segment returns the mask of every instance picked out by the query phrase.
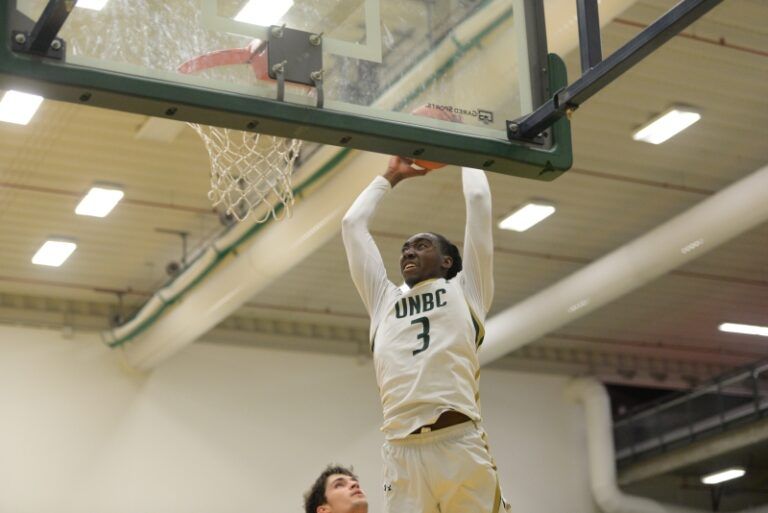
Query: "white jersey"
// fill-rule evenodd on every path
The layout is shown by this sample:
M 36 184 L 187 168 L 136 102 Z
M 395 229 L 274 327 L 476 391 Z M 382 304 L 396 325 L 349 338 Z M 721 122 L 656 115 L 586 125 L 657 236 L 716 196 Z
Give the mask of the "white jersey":
M 380 254 L 368 230 L 368 224 L 379 201 L 392 188 L 387 180 L 379 175 L 360 195 L 345 216 L 342 231 L 352 277 L 371 318 L 370 336 L 384 419 L 382 430 L 388 439 L 402 439 L 421 426 L 433 423 L 445 411 L 454 410 L 480 422 L 479 395 L 479 366 L 477 351 L 484 334 L 483 324 L 493 296 L 492 261 L 493 250 L 490 193 L 486 177 L 482 171 L 464 168 L 463 185 L 467 209 L 467 220 L 462 258 L 463 270 L 451 280 L 435 279 L 422 282 L 407 290 L 402 289 L 388 279 Z

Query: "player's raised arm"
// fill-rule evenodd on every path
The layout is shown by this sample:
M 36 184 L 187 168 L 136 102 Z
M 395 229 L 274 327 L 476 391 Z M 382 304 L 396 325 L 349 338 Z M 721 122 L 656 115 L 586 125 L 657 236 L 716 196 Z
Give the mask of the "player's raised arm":
M 384 175 L 376 177 L 358 197 L 342 219 L 342 235 L 352 279 L 370 316 L 374 315 L 390 283 L 388 279 L 382 258 L 368 227 L 380 200 L 401 180 L 425 171 L 414 170 L 407 162 L 393 156 Z
M 476 312 L 483 316 L 490 308 L 492 302 L 494 290 L 493 277 L 493 250 L 491 196 L 489 184 L 484 171 L 470 168 L 462 168 L 462 177 L 466 208 L 466 224 L 464 240 L 463 258 L 465 289 L 472 299 L 482 306 L 482 313 Z
M 354 283 L 369 315 L 373 316 L 385 290 L 387 281 L 386 270 L 379 251 L 369 231 L 368 226 L 379 200 L 392 188 L 389 182 L 381 176 L 377 176 L 357 198 L 345 215 L 342 221 L 342 236 L 347 256 L 351 276 Z
M 378 204 L 385 194 L 401 181 L 405 179 L 426 174 L 430 170 L 417 168 L 411 165 L 411 161 L 397 157 L 391 157 L 384 174 L 375 178 L 357 198 L 345 215 L 342 221 L 342 234 L 352 279 L 365 305 L 369 315 L 373 316 L 387 289 L 391 284 L 387 277 L 385 267 L 379 251 L 369 231 L 369 223 L 374 214 Z

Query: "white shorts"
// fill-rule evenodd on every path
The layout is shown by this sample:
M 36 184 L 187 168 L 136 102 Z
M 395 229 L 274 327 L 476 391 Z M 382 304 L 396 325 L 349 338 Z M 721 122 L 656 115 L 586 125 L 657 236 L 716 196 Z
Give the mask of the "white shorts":
M 495 464 L 489 452 L 484 432 L 471 421 L 435 431 L 411 435 L 405 438 L 385 442 L 382 449 L 384 468 L 385 513 L 497 513 L 510 510 L 508 505 L 502 497 Z

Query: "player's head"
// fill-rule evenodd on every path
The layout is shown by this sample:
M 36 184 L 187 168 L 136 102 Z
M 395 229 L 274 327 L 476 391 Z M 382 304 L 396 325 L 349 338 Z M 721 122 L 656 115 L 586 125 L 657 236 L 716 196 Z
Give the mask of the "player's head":
M 401 249 L 400 267 L 403 278 L 409 287 L 428 279 L 441 278 L 450 279 L 457 275 L 462 268 L 462 261 L 458 248 L 443 236 L 432 232 L 425 232 L 413 235 L 403 245 Z
M 305 513 L 367 513 L 368 509 L 367 497 L 360 487 L 357 477 L 351 470 L 344 467 L 330 465 L 318 477 L 310 489 L 304 496 Z

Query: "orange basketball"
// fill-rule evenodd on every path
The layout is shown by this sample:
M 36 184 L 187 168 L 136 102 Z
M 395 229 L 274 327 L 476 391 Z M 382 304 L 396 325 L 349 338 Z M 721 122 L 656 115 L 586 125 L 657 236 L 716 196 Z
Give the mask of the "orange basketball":
M 453 122 L 462 122 L 462 117 L 445 108 L 430 104 L 431 105 L 423 105 L 411 111 L 412 114 L 422 116 L 429 117 L 435 119 Z M 446 164 L 427 160 L 414 159 L 414 165 L 415 165 L 424 169 L 435 170 L 446 166 Z
M 416 166 L 425 169 L 433 170 L 441 168 L 446 166 L 446 164 L 431 161 L 421 160 L 416 159 L 412 162 Z

